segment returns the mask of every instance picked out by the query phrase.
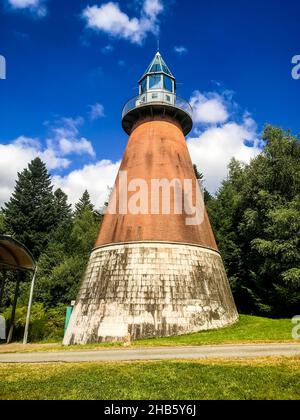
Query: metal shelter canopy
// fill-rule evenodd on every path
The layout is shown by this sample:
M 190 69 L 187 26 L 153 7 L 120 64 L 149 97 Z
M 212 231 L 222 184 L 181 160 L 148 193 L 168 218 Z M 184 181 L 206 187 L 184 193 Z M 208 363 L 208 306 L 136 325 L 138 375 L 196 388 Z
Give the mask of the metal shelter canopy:
M 7 343 L 11 342 L 13 334 L 15 321 L 15 316 L 20 284 L 21 280 L 20 271 L 32 272 L 32 277 L 29 300 L 24 335 L 23 343 L 27 345 L 31 310 L 32 307 L 34 287 L 37 270 L 37 266 L 33 256 L 25 246 L 10 236 L 4 235 L 0 235 L 0 270 L 4 271 L 4 276 L 0 284 L 0 305 L 1 307 L 2 297 L 4 292 L 5 280 L 5 271 L 14 271 L 18 272 L 16 280 L 16 285 L 14 299 L 12 309 L 9 334 L 8 333 Z
M 0 235 L 0 268 L 8 269 L 13 270 L 25 270 L 34 272 L 36 268 L 36 264 L 34 259 L 32 255 L 28 249 L 23 245 L 19 242 L 10 236 L 4 235 Z

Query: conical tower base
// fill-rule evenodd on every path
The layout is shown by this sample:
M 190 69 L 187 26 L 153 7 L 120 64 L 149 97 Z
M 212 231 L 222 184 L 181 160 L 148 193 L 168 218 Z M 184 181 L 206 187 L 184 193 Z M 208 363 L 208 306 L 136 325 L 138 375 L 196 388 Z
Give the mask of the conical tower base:
M 95 249 L 92 254 L 64 342 L 65 345 L 123 341 L 129 335 L 134 339 L 179 335 L 223 327 L 237 321 L 238 316 L 221 258 L 218 252 L 194 245 L 146 242 L 144 243 L 119 244 Z

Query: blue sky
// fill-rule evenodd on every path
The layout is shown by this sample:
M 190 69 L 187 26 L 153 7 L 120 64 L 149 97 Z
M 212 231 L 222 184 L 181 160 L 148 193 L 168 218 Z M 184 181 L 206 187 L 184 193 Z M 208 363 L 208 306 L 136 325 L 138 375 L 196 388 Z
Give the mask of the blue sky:
M 300 80 L 291 79 L 292 57 L 300 54 L 299 31 L 300 1 L 216 0 L 205 1 L 187 0 L 139 0 L 114 2 L 91 0 L 0 0 L 0 54 L 7 59 L 7 79 L 0 81 L 0 204 L 6 200 L 13 188 L 17 172 L 23 168 L 32 157 L 39 155 L 46 161 L 56 186 L 62 187 L 69 195 L 72 202 L 76 201 L 85 188 L 89 189 L 95 203 L 99 206 L 107 194 L 107 186 L 112 184 L 128 139 L 121 127 L 121 111 L 125 102 L 137 94 L 137 82 L 156 52 L 157 39 L 160 39 L 161 52 L 177 79 L 179 95 L 192 101 L 195 111 L 195 128 L 188 140 L 191 156 L 204 173 L 209 188 L 213 193 L 226 173 L 226 166 L 232 156 L 248 162 L 261 148 L 260 135 L 265 122 L 291 129 L 296 134 L 300 132 L 299 104 Z

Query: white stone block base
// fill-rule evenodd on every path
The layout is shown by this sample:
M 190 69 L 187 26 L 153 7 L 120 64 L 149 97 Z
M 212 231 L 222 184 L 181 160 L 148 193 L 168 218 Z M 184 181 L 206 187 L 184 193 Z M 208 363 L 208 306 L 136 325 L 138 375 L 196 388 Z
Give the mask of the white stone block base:
M 135 243 L 133 244 L 119 244 L 95 249 L 92 253 L 90 259 L 64 341 L 64 345 L 122 341 L 129 335 L 134 339 L 179 335 L 224 327 L 237 321 L 238 316 L 221 257 L 217 252 L 200 247 L 182 244 L 152 243 Z

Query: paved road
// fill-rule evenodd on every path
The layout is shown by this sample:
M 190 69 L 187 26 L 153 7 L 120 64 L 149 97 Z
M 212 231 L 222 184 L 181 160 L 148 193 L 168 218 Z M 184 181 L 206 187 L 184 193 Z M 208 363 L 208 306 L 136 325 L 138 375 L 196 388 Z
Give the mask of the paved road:
M 80 362 L 97 362 L 120 361 L 141 361 L 181 359 L 224 359 L 247 358 L 270 357 L 287 356 L 291 357 L 296 356 L 300 357 L 300 344 L 266 344 L 262 345 L 225 345 L 211 346 L 189 347 L 174 347 L 139 349 L 126 349 L 90 351 L 67 351 L 53 352 L 0 354 L 0 363 L 42 363 L 65 362 L 69 363 Z

